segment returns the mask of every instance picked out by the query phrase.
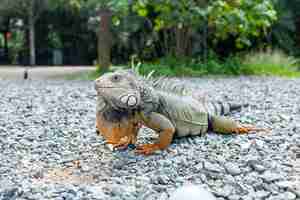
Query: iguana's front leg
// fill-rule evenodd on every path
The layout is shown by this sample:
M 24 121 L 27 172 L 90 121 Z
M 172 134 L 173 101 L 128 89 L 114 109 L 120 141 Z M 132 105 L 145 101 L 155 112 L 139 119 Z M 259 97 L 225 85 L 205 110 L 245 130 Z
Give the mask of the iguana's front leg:
M 137 139 L 137 135 L 136 134 L 132 134 L 127 136 L 122 137 L 119 141 L 111 141 L 109 140 L 105 142 L 108 144 L 110 144 L 114 147 L 112 148 L 124 149 L 128 147 L 128 145 L 133 144 L 135 144 Z
M 138 146 L 136 152 L 141 154 L 148 155 L 152 153 L 157 150 L 161 150 L 165 149 L 169 146 L 172 141 L 175 132 L 175 128 L 171 121 L 164 116 L 160 114 L 156 113 L 152 113 L 148 116 L 142 116 L 142 121 L 146 127 L 148 127 L 158 132 L 159 133 L 159 137 L 157 142 L 152 144 L 145 144 Z
M 210 119 L 210 124 L 212 131 L 214 131 L 220 133 L 228 133 L 245 134 L 254 131 L 266 131 L 266 129 L 262 129 L 251 126 L 248 126 L 242 125 L 236 121 L 227 117 L 219 116 L 212 116 Z

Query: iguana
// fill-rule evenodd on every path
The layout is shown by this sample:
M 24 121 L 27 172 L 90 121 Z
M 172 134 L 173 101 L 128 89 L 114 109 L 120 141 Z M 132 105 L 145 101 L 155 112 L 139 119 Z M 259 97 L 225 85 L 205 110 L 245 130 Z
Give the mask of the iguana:
M 108 144 L 112 144 L 115 147 L 120 147 L 124 148 L 131 144 L 135 144 L 140 127 L 143 125 L 156 131 L 159 135 L 158 141 L 152 144 L 144 144 L 137 147 L 136 152 L 143 154 L 150 154 L 157 150 L 162 150 L 167 148 L 170 144 L 175 136 L 180 137 L 194 135 L 201 135 L 209 131 L 221 133 L 235 133 L 240 134 L 262 130 L 251 126 L 244 126 L 233 120 L 226 117 L 220 116 L 228 113 L 233 110 L 241 108 L 241 106 L 227 103 L 215 102 L 209 102 L 199 98 L 194 95 L 185 95 L 187 87 L 175 87 L 168 81 L 160 80 L 156 81 L 150 80 L 140 76 L 131 70 L 118 70 L 118 71 L 107 73 L 95 80 L 95 88 L 97 92 L 96 121 L 96 126 L 98 133 L 102 134 Z

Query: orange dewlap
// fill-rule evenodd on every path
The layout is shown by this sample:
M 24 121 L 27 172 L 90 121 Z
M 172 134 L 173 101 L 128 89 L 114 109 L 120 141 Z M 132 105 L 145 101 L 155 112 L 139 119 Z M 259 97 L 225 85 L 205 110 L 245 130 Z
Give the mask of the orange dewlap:
M 123 118 L 121 122 L 111 122 L 104 119 L 101 115 L 97 114 L 96 117 L 96 127 L 101 135 L 105 138 L 106 142 L 112 144 L 116 144 L 120 142 L 121 138 L 125 137 L 126 136 L 133 139 L 131 139 L 131 143 L 135 143 L 135 140 L 139 130 L 139 126 L 138 121 L 134 118 L 128 119 L 124 119 Z

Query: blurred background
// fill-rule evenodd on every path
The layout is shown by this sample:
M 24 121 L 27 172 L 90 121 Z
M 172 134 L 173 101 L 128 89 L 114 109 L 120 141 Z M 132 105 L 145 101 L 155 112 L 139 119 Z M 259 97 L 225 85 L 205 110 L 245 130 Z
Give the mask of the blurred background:
M 43 66 L 93 66 L 94 70 L 85 73 L 85 78 L 92 78 L 119 66 L 123 67 L 138 66 L 142 74 L 155 70 L 157 75 L 182 76 L 198 76 L 211 74 L 230 75 L 274 75 L 294 77 L 299 76 L 300 34 L 300 0 L 175 0 L 169 1 L 165 0 L 0 0 L 0 64 L 7 67 L 20 66 L 32 67 Z

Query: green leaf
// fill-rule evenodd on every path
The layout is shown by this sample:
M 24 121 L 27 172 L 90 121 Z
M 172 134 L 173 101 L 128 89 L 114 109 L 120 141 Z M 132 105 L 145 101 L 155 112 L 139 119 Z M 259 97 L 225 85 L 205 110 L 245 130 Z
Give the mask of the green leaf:
M 148 12 L 146 8 L 141 8 L 137 10 L 138 15 L 144 17 L 146 17 L 148 14 Z

